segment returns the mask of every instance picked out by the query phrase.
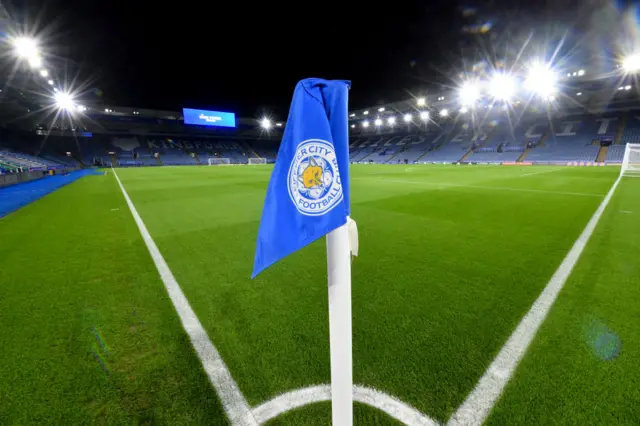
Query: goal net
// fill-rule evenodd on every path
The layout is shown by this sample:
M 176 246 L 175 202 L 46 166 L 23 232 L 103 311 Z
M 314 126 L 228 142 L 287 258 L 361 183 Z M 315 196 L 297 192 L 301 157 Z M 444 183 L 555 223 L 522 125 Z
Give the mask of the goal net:
M 214 157 L 208 159 L 208 164 L 209 166 L 216 165 L 228 165 L 231 163 L 229 158 L 220 158 Z
M 640 144 L 627 144 L 625 150 L 621 171 L 621 175 L 628 176 L 640 177 Z
M 266 158 L 249 158 L 248 160 L 248 164 L 251 165 L 263 164 L 267 164 L 267 162 Z

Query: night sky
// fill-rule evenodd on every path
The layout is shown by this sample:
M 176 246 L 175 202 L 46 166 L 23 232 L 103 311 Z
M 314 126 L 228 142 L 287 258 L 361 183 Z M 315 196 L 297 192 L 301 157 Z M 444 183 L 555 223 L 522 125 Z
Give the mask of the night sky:
M 29 27 L 38 29 L 48 50 L 69 62 L 59 73 L 76 74 L 104 92 L 103 101 L 117 105 L 176 110 L 184 106 L 229 111 L 245 117 L 257 117 L 267 112 L 279 119 L 285 118 L 293 88 L 298 80 L 307 77 L 352 80 L 351 107 L 358 108 L 406 99 L 448 82 L 452 65 L 461 59 L 460 43 L 462 26 L 465 22 L 459 8 L 461 4 L 451 0 L 352 3 L 348 2 L 300 2 L 290 3 L 223 1 L 183 2 L 133 1 L 94 1 L 47 0 L 27 2 L 3 2 L 9 10 Z M 544 8 L 537 1 L 535 10 L 527 10 L 526 2 L 505 2 L 521 16 L 538 16 Z M 498 0 L 475 8 L 482 13 L 505 12 Z M 549 1 L 553 8 L 561 11 L 570 2 Z

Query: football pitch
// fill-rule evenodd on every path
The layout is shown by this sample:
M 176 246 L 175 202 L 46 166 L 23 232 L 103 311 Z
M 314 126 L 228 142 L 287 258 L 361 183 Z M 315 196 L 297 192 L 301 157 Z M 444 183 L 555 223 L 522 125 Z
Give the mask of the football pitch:
M 117 176 L 204 331 L 198 338 L 212 342 L 205 370 L 155 264 L 113 171 L 81 179 L 0 220 L 0 424 L 229 424 L 229 401 L 248 408 L 255 423 L 294 425 L 329 425 L 332 412 L 327 392 L 330 376 L 325 242 L 321 239 L 250 280 L 256 237 L 271 166 L 175 167 L 116 169 Z M 351 169 L 352 215 L 359 227 L 360 251 L 352 265 L 354 382 L 358 387 L 354 412 L 356 425 L 464 423 L 464 407 L 484 406 L 486 424 L 640 424 L 640 178 L 622 178 L 581 254 L 556 297 L 540 297 L 602 203 L 620 173 L 617 167 L 353 165 Z M 494 359 L 514 359 L 519 350 L 524 355 L 508 368 Z M 217 392 L 210 381 L 228 374 Z M 491 400 L 497 381 L 507 385 Z M 517 329 L 534 339 L 528 344 Z

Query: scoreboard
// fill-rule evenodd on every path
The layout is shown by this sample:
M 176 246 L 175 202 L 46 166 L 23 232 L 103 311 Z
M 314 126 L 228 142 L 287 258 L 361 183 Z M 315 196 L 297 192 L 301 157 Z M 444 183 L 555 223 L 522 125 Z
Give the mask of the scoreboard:
M 204 110 L 184 108 L 183 109 L 184 124 L 218 127 L 236 127 L 235 113 Z

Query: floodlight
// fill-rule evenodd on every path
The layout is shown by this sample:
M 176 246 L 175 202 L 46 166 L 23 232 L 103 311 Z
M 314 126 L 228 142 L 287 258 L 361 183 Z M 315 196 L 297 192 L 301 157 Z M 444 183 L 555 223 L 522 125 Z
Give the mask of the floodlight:
M 365 111 L 364 110 L 363 115 L 368 115 L 369 113 L 368 109 L 367 111 Z
M 459 95 L 461 104 L 470 106 L 474 104 L 480 97 L 480 92 L 479 88 L 475 85 L 467 81 L 460 89 Z
M 54 98 L 58 107 L 58 108 L 66 110 L 72 110 L 74 106 L 73 100 L 70 94 L 65 92 L 57 92 L 54 94 Z
M 54 81 L 50 79 L 51 80 L 49 80 L 46 82 L 50 85 L 53 85 L 54 83 Z
M 640 54 L 634 54 L 625 58 L 622 63 L 623 69 L 628 73 L 637 72 L 640 68 Z
M 362 124 L 363 127 L 365 128 L 369 127 L 369 121 L 367 120 L 365 120 Z
M 511 97 L 515 94 L 516 85 L 515 81 L 513 77 L 507 74 L 501 73 L 496 73 L 491 80 L 489 89 L 490 93 L 494 98 L 502 100 L 509 101 Z
M 267 118 L 263 118 L 260 123 L 262 128 L 267 130 L 271 128 L 272 125 L 271 120 L 270 120 Z
M 528 90 L 546 99 L 557 91 L 556 85 L 557 79 L 555 73 L 546 65 L 535 63 L 530 67 L 528 76 L 525 85 Z
M 352 129 L 356 127 L 355 123 L 354 125 L 353 123 L 351 126 Z
M 460 113 L 464 114 L 468 112 L 468 108 L 467 107 L 463 107 L 460 109 Z
M 420 106 L 424 106 L 426 103 L 426 101 L 424 97 L 422 97 L 417 99 L 417 105 Z
M 405 114 L 404 117 L 404 121 L 408 123 L 412 121 L 412 115 L 410 114 Z
M 374 123 L 377 127 L 378 126 L 382 125 L 382 120 L 380 118 L 376 118 L 378 119 L 375 119 Z
M 27 59 L 38 56 L 38 50 L 36 41 L 34 39 L 26 37 L 19 37 L 14 40 L 13 43 L 16 52 L 19 57 Z
M 29 57 L 28 60 L 29 64 L 31 68 L 38 68 L 42 66 L 42 59 L 40 56 L 36 55 Z
M 429 112 L 427 111 L 423 111 L 421 112 L 420 113 L 420 118 L 425 121 L 429 119 Z
M 447 117 L 449 113 L 447 109 L 443 109 L 439 111 L 441 112 L 439 113 L 441 117 Z
M 389 125 L 394 125 L 396 121 L 396 118 L 394 117 L 389 117 L 388 120 L 387 119 Z
M 377 109 L 379 110 L 377 111 L 381 112 L 385 111 L 385 108 L 383 107 L 381 107 Z
M 45 69 L 41 69 L 40 72 L 39 72 L 42 77 L 47 77 L 48 75 L 48 71 Z

